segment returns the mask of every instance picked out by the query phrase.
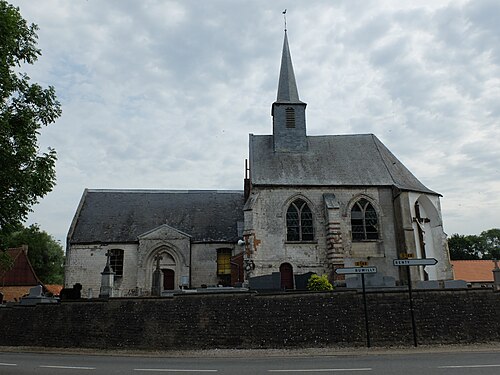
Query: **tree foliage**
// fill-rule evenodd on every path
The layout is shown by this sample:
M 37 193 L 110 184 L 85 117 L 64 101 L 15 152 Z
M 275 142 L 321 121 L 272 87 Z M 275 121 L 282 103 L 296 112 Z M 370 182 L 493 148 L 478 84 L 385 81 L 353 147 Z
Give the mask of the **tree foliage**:
M 481 232 L 481 235 L 467 235 L 453 234 L 448 240 L 448 244 L 450 252 L 450 258 L 453 260 L 463 260 L 486 259 L 500 259 L 500 229 L 496 228 L 494 228 Z
M 25 220 L 32 207 L 39 199 L 52 190 L 55 183 L 55 171 L 56 151 L 49 148 L 48 152 L 40 154 L 37 140 L 41 127 L 54 122 L 61 114 L 61 109 L 53 87 L 43 88 L 38 84 L 30 82 L 30 77 L 18 71 L 23 64 L 33 64 L 41 54 L 40 50 L 36 47 L 38 27 L 34 24 L 28 25 L 21 15 L 18 9 L 4 1 L 0 0 L 0 231 L 6 232 L 13 231 L 17 225 Z
M 28 245 L 28 257 L 36 274 L 43 283 L 50 284 L 62 284 L 64 273 L 64 252 L 61 244 L 50 235 L 41 229 L 36 225 L 22 228 L 7 235 L 3 235 L 1 239 L 4 244 L 7 248 L 15 248 L 24 245 Z
M 307 288 L 307 289 L 311 291 L 329 291 L 333 290 L 333 286 L 328 279 L 326 275 L 319 276 L 315 274 L 312 274 L 308 281 Z
M 12 258 L 7 252 L 0 250 L 0 274 L 1 276 L 2 272 L 10 270 L 13 267 L 14 263 L 13 259 Z

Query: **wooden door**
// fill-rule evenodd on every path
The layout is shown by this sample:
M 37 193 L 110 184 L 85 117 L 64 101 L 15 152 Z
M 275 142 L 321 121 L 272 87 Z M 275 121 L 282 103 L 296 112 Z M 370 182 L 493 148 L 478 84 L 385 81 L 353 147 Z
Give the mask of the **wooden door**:
M 293 267 L 288 263 L 284 263 L 280 266 L 281 282 L 281 289 L 294 289 L 293 271 Z
M 174 290 L 175 288 L 175 271 L 170 269 L 164 269 L 162 270 L 163 274 L 163 289 L 166 290 Z

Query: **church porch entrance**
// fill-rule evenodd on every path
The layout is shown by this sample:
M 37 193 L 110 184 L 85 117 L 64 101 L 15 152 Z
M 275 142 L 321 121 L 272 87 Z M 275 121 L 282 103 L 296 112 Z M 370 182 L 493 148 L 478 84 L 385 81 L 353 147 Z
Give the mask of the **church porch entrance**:
M 163 277 L 163 290 L 174 290 L 175 288 L 175 271 L 171 269 L 162 269 Z

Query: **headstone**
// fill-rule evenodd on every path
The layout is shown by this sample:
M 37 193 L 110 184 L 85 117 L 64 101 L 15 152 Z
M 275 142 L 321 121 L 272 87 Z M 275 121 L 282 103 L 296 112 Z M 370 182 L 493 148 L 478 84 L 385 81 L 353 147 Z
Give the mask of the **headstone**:
M 464 280 L 446 280 L 445 279 L 444 284 L 445 289 L 466 289 L 467 287 L 467 282 Z
M 63 288 L 60 292 L 60 299 L 63 300 L 73 300 L 80 299 L 81 297 L 81 291 L 83 287 L 80 283 L 75 283 L 73 287 L 71 288 Z
M 314 272 L 307 272 L 309 273 L 302 274 L 298 274 L 294 275 L 295 279 L 295 289 L 298 290 L 307 290 L 307 285 L 309 280 L 311 276 L 315 274 Z
M 395 278 L 390 276 L 385 276 L 379 273 L 372 274 L 364 274 L 365 280 L 365 287 L 370 288 L 382 288 L 395 287 L 396 283 Z M 357 275 L 346 278 L 346 287 L 349 288 L 358 289 L 362 288 L 362 284 L 361 275 Z
M 110 267 L 107 271 L 105 267 L 105 270 L 100 274 L 102 275 L 101 280 L 101 285 L 100 289 L 99 298 L 108 298 L 113 297 L 114 280 L 114 276 L 115 274 Z
M 41 285 L 37 285 L 36 287 L 30 288 L 29 295 L 22 298 L 20 302 L 21 305 L 35 305 L 39 303 L 57 303 L 57 300 L 53 298 L 49 298 L 44 296 L 43 293 L 43 289 Z
M 272 274 L 260 276 L 253 277 L 249 278 L 249 288 L 253 290 L 281 290 L 281 276 L 280 272 L 273 272 Z
M 160 296 L 161 292 L 161 279 L 162 281 L 161 275 L 161 271 L 157 269 L 153 273 L 153 278 L 151 295 L 154 296 Z
M 439 281 L 435 280 L 428 280 L 426 281 L 416 281 L 414 285 L 414 288 L 417 289 L 441 289 L 441 286 Z
M 41 285 L 38 285 L 30 289 L 29 294 L 27 298 L 37 298 L 42 297 L 43 293 L 42 294 L 43 290 Z
M 111 253 L 108 251 L 106 254 L 107 259 L 105 267 L 101 275 L 101 285 L 100 289 L 99 298 L 108 298 L 113 297 L 114 281 L 114 277 L 115 273 L 110 265 L 110 261 Z

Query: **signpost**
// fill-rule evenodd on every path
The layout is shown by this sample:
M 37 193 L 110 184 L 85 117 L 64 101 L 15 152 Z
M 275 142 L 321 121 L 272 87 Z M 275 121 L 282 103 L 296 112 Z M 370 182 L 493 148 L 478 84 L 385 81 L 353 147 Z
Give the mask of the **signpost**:
M 397 259 L 393 260 L 393 265 L 396 266 L 420 266 L 433 265 L 437 264 L 437 260 L 433 258 L 426 258 L 422 259 Z
M 334 271 L 338 274 L 359 274 L 374 273 L 378 272 L 376 267 L 351 267 L 349 268 L 339 268 Z
M 420 259 L 415 258 L 411 259 L 393 259 L 393 265 L 401 267 L 402 266 L 406 267 L 408 284 L 408 289 L 410 305 L 410 311 L 412 326 L 414 342 L 414 346 L 417 347 L 417 336 L 413 305 L 412 292 L 411 276 L 409 267 L 414 266 L 419 266 L 436 265 L 438 261 L 434 258 L 422 258 Z
M 370 274 L 377 273 L 377 267 L 364 267 L 357 267 L 339 268 L 335 270 L 335 274 L 336 273 L 340 275 L 345 274 L 361 274 L 364 311 L 365 322 L 367 342 L 367 347 L 370 347 L 370 338 L 368 318 L 367 309 L 366 295 L 365 286 L 365 281 L 364 274 Z M 367 262 L 359 262 L 359 264 L 367 265 Z

